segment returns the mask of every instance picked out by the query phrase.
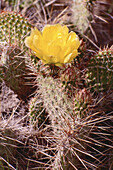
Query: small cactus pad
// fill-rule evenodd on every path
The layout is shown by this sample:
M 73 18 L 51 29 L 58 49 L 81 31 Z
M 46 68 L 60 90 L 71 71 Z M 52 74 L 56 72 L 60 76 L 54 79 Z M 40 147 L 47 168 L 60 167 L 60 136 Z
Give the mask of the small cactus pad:
M 77 91 L 75 96 L 74 103 L 75 107 L 74 105 L 74 110 L 77 115 L 77 116 L 82 118 L 87 116 L 90 110 L 90 105 L 92 101 L 92 97 L 90 91 L 88 91 L 88 90 L 84 88 L 84 89 Z
M 23 17 L 21 15 L 14 12 L 2 12 L 0 15 L 0 41 L 3 42 L 9 43 L 14 45 L 18 45 L 22 47 L 23 44 L 24 46 L 24 41 L 25 37 L 29 35 L 30 32 L 32 27 L 30 23 Z
M 88 66 L 87 74 L 88 78 L 88 84 L 91 88 L 92 89 L 94 90 L 92 91 L 100 92 L 105 91 L 111 89 L 113 89 L 113 55 L 111 50 L 106 48 L 107 49 L 100 50 L 96 55 L 91 57 L 90 62 Z
M 29 109 L 31 121 L 34 125 L 37 121 L 38 127 L 42 126 L 42 124 L 47 123 L 46 119 L 47 121 L 47 114 L 44 108 L 42 100 L 37 96 L 32 98 L 31 99 L 29 105 Z

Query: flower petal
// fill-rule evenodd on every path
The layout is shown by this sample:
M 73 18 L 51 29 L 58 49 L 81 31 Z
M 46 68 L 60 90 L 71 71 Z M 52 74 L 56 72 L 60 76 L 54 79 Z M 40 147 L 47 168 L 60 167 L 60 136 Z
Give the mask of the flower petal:
M 43 59 L 48 61 L 48 63 L 59 63 L 60 62 L 60 58 L 59 54 L 61 50 L 61 47 L 59 46 L 54 45 L 56 44 L 50 44 L 52 45 L 48 46 L 48 54 L 43 57 Z
M 32 31 L 30 36 L 34 37 L 32 36 L 36 35 L 39 36 L 41 39 L 42 35 L 41 32 L 35 27 Z
M 49 25 L 45 26 L 43 30 L 42 31 L 43 39 L 47 42 L 51 42 L 49 41 L 55 40 L 58 35 L 59 32 L 60 34 L 61 26 L 60 24 L 55 24 L 57 25 Z
M 80 44 L 80 42 L 78 36 L 77 37 L 76 33 L 72 32 L 70 32 L 68 36 L 67 42 L 67 46 L 70 46 L 72 50 L 76 48 L 77 50 Z
M 25 41 L 25 45 L 34 51 L 35 55 L 41 59 L 40 55 L 41 56 L 42 55 L 40 51 L 36 48 L 33 46 L 33 40 L 31 36 L 30 36 L 26 38 Z
M 76 57 L 78 53 L 77 50 L 74 50 L 74 51 L 65 57 L 64 62 L 65 63 L 69 63 Z
M 32 42 L 33 42 L 31 37 L 29 36 L 27 37 L 26 37 L 25 41 L 25 45 L 30 48 L 32 46 Z
M 33 39 L 33 43 L 34 47 L 38 50 L 41 50 L 42 48 L 42 37 L 37 36 L 39 35 L 34 35 Z
M 68 40 L 67 39 L 69 30 L 67 26 L 65 24 L 62 28 L 62 36 L 64 41 Z

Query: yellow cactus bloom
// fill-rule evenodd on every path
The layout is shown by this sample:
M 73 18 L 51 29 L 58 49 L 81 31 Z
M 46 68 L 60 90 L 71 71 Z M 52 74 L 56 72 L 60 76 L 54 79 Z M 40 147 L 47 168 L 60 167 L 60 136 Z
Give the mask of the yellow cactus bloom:
M 79 38 L 78 37 L 75 32 L 71 31 L 70 34 L 67 26 L 62 26 L 59 24 L 55 24 L 57 25 L 46 25 L 43 29 L 41 33 L 36 27 L 31 31 L 31 35 L 26 38 L 25 41 L 26 46 L 33 50 L 36 56 L 44 62 L 42 63 L 49 64 L 54 64 L 57 66 L 62 66 L 63 64 L 71 62 L 76 56 L 77 56 L 78 52 L 77 50 L 80 44 Z

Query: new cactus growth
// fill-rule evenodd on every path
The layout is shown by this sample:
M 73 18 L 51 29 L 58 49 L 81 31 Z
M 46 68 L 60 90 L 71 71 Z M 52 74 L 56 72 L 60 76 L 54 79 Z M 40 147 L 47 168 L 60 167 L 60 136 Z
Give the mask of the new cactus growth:
M 98 92 L 96 93 L 108 90 L 113 89 L 113 55 L 110 49 L 109 48 L 105 48 L 105 49 L 99 51 L 96 55 L 92 56 L 88 65 L 87 72 L 87 78 L 89 87 L 94 91 Z

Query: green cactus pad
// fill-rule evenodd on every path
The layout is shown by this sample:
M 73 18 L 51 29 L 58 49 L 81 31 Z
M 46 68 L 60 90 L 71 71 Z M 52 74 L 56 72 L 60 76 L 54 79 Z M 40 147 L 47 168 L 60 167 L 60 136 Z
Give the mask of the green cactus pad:
M 105 50 L 100 50 L 96 55 L 91 57 L 90 62 L 87 69 L 87 75 L 88 85 L 93 91 L 100 92 L 105 91 L 111 89 L 113 89 L 113 55 L 110 49 L 103 49 Z
M 0 15 L 0 40 L 1 42 L 5 42 L 10 44 L 13 45 L 17 45 L 21 47 L 21 49 L 24 45 L 24 41 L 25 37 L 29 35 L 30 32 L 32 27 L 30 23 L 23 17 L 19 14 L 12 12 L 2 12 Z

